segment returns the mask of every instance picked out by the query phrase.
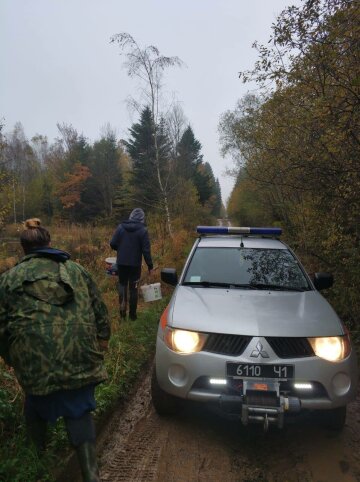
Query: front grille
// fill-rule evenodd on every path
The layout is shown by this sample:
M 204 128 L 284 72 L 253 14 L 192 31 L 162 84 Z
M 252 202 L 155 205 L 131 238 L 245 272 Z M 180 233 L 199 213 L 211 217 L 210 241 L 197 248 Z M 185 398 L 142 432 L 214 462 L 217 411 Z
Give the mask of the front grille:
M 242 354 L 249 343 L 252 337 L 238 335 L 220 334 L 213 334 L 209 334 L 206 342 L 203 348 L 203 351 L 220 354 L 234 356 L 238 356 Z
M 269 344 L 278 357 L 283 358 L 298 358 L 314 356 L 313 350 L 307 338 L 301 338 L 279 337 L 266 337 L 266 339 Z

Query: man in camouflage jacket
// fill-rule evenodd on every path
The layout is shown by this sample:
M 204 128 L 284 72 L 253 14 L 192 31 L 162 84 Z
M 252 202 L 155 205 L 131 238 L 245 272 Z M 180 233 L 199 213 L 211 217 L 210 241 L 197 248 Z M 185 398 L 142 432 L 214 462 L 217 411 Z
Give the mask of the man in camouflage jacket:
M 107 377 L 103 361 L 103 350 L 107 348 L 107 341 L 111 335 L 107 309 L 93 281 L 85 269 L 70 260 L 70 256 L 64 252 L 47 246 L 35 249 L 29 253 L 14 267 L 0 276 L 0 355 L 14 368 L 16 376 L 26 395 L 24 412 L 28 438 L 40 453 L 45 448 L 47 423 L 63 416 L 70 443 L 76 448 L 84 482 L 99 482 L 100 478 L 96 459 L 95 434 L 91 411 L 95 409 L 94 387 Z
M 3 274 L 0 278 L 0 354 L 14 369 L 19 382 L 26 394 L 45 395 L 63 389 L 74 389 L 104 381 L 106 377 L 101 346 L 110 336 L 110 327 L 106 308 L 91 277 L 84 268 L 68 259 L 67 253 L 49 248 L 47 255 L 39 252 L 27 255 L 13 268 Z

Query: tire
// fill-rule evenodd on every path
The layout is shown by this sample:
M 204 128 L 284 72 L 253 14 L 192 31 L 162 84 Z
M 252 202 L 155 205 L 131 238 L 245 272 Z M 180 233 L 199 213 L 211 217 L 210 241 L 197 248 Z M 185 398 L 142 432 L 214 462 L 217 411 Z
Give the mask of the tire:
M 154 407 L 156 411 L 160 416 L 173 415 L 181 411 L 183 404 L 181 399 L 167 393 L 159 386 L 156 374 L 156 368 L 154 367 L 152 372 L 151 387 L 152 402 Z
M 346 413 L 347 407 L 343 406 L 334 409 L 323 411 L 323 417 L 322 426 L 327 429 L 335 431 L 341 431 L 344 427 L 346 419 Z

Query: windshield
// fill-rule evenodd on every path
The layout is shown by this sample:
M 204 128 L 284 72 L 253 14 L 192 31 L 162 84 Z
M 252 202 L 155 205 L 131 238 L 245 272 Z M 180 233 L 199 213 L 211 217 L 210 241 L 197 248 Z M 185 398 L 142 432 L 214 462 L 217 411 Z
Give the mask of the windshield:
M 192 258 L 183 283 L 208 287 L 233 287 L 253 289 L 276 289 L 301 291 L 311 289 L 297 261 L 289 250 L 282 249 L 218 248 L 198 248 Z

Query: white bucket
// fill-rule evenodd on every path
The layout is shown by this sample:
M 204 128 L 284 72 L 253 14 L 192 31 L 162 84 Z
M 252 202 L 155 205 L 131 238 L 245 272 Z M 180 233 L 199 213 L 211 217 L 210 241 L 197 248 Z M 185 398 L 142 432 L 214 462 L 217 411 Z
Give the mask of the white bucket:
M 148 285 L 144 285 L 140 287 L 141 292 L 145 302 L 149 302 L 157 300 L 160 300 L 162 297 L 161 291 L 161 287 L 160 283 L 155 283 Z
M 118 275 L 117 274 L 117 270 L 116 257 L 109 257 L 105 259 L 106 267 L 106 271 L 107 275 L 114 276 Z
M 106 264 L 112 265 L 116 264 L 116 257 L 109 257 L 105 259 Z

